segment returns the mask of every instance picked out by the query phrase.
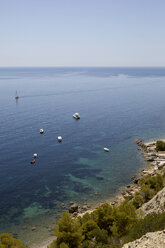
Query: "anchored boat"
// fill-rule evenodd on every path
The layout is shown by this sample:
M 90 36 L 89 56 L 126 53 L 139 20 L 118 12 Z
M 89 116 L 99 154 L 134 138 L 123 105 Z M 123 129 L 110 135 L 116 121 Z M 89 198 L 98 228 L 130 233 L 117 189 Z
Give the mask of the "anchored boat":
M 19 98 L 17 91 L 16 90 L 16 94 L 15 99 L 18 100 Z
M 104 150 L 104 151 L 109 152 L 109 149 L 105 147 Z
M 60 136 L 58 136 L 58 142 L 62 142 L 62 137 Z
M 74 115 L 73 113 L 73 118 L 78 119 L 80 119 L 80 117 L 79 113 L 75 113 Z

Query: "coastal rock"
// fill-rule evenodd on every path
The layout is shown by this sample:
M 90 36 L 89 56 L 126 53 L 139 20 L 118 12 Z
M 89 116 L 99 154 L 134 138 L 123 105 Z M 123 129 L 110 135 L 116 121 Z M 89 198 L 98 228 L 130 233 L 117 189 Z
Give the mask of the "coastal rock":
M 159 170 L 160 169 L 164 167 L 165 163 L 165 161 L 161 161 L 158 165 Z
M 72 217 L 76 218 L 78 214 L 79 213 L 75 212 L 72 214 Z
M 125 244 L 122 248 L 165 248 L 165 230 L 163 231 L 151 232 L 144 235 L 141 238 L 129 243 Z
M 88 209 L 87 205 L 84 205 L 82 208 L 83 211 L 87 211 Z
M 35 226 L 34 226 L 30 229 L 33 231 L 34 231 L 38 228 Z
M 147 161 L 154 161 L 155 157 L 153 156 L 148 156 Z
M 144 216 L 148 215 L 147 214 L 155 212 L 156 213 L 160 213 L 164 211 L 165 211 L 165 187 L 155 195 L 151 200 L 144 204 L 143 205 L 140 209 L 144 212 Z
M 74 203 L 74 204 L 71 205 L 69 209 L 69 213 L 79 212 L 78 211 L 78 205 Z
M 136 143 L 138 146 L 142 146 L 143 142 L 142 141 L 137 139 L 136 142 Z
M 137 184 L 138 184 L 139 180 L 138 178 L 136 179 L 134 179 L 134 183 Z

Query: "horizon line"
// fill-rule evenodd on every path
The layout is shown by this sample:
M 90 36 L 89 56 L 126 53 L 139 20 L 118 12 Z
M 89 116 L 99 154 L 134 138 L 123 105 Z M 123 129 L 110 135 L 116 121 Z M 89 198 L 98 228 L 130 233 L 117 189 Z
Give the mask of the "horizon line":
M 152 65 L 142 66 L 139 65 L 135 66 L 85 66 L 81 65 L 83 66 L 0 66 L 0 68 L 165 68 L 165 64 L 164 66 L 150 66 Z

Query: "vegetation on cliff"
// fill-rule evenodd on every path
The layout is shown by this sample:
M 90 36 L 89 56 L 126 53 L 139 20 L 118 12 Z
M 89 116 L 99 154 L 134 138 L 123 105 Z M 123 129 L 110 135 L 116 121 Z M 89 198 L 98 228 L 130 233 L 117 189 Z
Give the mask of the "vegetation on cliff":
M 79 217 L 74 220 L 67 212 L 63 214 L 62 218 L 59 220 L 58 225 L 55 230 L 55 234 L 58 238 L 48 247 L 51 248 L 113 248 L 117 248 L 122 247 L 123 244 L 137 239 L 148 232 L 162 230 L 165 228 L 165 213 L 157 214 L 153 213 L 148 215 L 143 219 L 137 217 L 136 213 L 136 209 L 132 203 L 133 202 L 125 201 L 118 206 L 113 207 L 107 204 L 105 204 L 100 207 L 91 214 L 86 213 L 83 217 Z
M 120 247 L 120 238 L 128 234 L 130 229 L 137 221 L 136 209 L 133 204 L 133 203 L 128 201 L 124 201 L 118 206 L 113 206 L 113 207 L 108 204 L 104 204 L 96 210 L 90 214 L 86 213 L 83 217 L 79 217 L 75 219 L 71 218 L 71 216 L 67 212 L 63 214 L 62 218 L 58 221 L 58 225 L 55 230 L 55 234 L 57 238 L 50 246 L 50 248 L 60 248 L 64 247 L 75 248 L 82 247 L 80 248 L 95 247 L 109 247 L 110 243 L 114 247 Z
M 13 238 L 11 234 L 7 233 L 4 233 L 0 235 L 0 248 L 27 248 L 21 241 L 21 240 Z
M 148 232 L 153 232 L 165 229 L 165 212 L 161 213 L 156 214 L 156 213 L 149 214 L 143 219 L 138 219 L 136 225 L 132 226 L 132 227 L 129 232 L 126 238 L 127 242 L 133 241 L 141 237 Z
M 154 197 L 157 193 L 159 191 L 164 187 L 164 176 L 160 175 L 162 174 L 158 174 L 152 177 L 149 175 L 144 176 L 139 180 L 138 185 L 140 186 L 140 190 L 137 192 L 135 194 L 133 198 L 133 203 L 136 208 L 138 208 L 142 206 L 142 204 L 147 202 Z
M 132 241 L 140 237 L 150 231 L 156 231 L 161 230 L 165 228 L 165 213 L 159 214 L 150 214 L 143 219 L 140 218 L 136 210 L 144 203 L 148 201 L 162 189 L 164 185 L 164 175 L 158 174 L 154 176 L 148 175 L 141 177 L 138 183 L 140 189 L 133 197 L 123 201 L 120 205 L 116 206 L 112 206 L 108 204 L 104 204 L 90 214 L 86 213 L 83 217 L 79 217 L 74 220 L 68 213 L 64 213 L 62 217 L 58 222 L 58 224 L 55 230 L 55 234 L 57 238 L 50 246 L 49 248 L 89 248 L 87 247 L 96 248 L 117 248 L 121 247 L 124 243 Z
M 165 151 L 165 142 L 163 141 L 159 141 L 159 139 L 156 143 L 156 151 Z

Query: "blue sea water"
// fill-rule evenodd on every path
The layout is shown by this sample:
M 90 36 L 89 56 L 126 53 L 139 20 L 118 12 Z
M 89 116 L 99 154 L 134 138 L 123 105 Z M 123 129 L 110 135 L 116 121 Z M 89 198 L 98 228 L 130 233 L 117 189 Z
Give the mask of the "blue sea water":
M 91 206 L 109 199 L 115 195 L 122 187 L 131 182 L 131 175 L 138 173 L 139 169 L 146 165 L 135 143 L 136 139 L 150 140 L 165 137 L 165 68 L 0 68 L 0 232 L 10 232 L 22 239 L 27 244 L 38 242 L 50 236 L 57 219 L 62 213 L 61 202 L 68 206 L 71 200 L 81 205 L 88 202 Z M 35 164 L 31 166 L 30 162 L 34 153 L 39 154 Z M 76 121 L 72 116 L 74 112 L 80 112 L 81 120 Z M 18 101 L 14 100 L 16 89 L 20 97 Z M 60 134 L 63 138 L 62 143 L 58 143 L 57 138 Z M 104 146 L 110 148 L 109 154 L 103 151 Z M 41 127 L 45 130 L 43 136 L 39 132 Z M 37 227 L 35 231 L 30 230 L 33 226 Z

